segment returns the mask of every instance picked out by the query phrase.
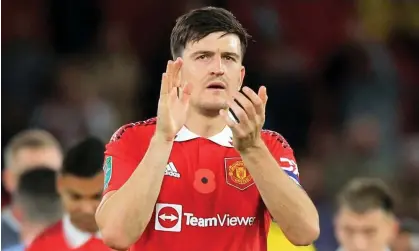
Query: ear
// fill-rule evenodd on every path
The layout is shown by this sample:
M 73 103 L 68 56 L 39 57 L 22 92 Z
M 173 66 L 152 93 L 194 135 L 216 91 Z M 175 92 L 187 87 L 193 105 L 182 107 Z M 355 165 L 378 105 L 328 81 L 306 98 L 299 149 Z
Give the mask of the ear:
M 397 237 L 396 236 L 399 234 L 400 228 L 400 223 L 396 217 L 394 216 L 393 215 L 391 223 L 392 225 L 392 231 L 391 235 L 392 234 L 391 238 L 393 239 Z
M 63 186 L 64 188 L 63 184 L 64 180 L 62 179 L 64 179 L 62 175 L 60 174 L 58 174 L 56 180 L 56 187 L 58 194 L 60 194 L 61 195 L 63 191 Z
M 336 229 L 336 226 L 338 222 L 338 212 L 336 212 L 333 216 L 333 225 Z
M 245 75 L 245 67 L 243 66 L 241 66 L 240 75 L 240 84 L 239 82 L 238 90 L 240 90 L 243 84 L 244 79 Z
M 17 178 L 16 178 L 14 173 L 8 168 L 6 167 L 4 171 L 3 170 L 2 178 L 5 189 L 10 193 L 12 193 L 16 190 L 17 182 Z

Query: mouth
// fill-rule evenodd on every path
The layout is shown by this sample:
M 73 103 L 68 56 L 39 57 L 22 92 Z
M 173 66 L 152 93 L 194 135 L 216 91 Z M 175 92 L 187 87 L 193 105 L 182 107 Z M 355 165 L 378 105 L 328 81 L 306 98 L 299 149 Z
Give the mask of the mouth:
M 224 83 L 220 82 L 212 82 L 208 84 L 206 88 L 211 89 L 218 90 L 222 90 L 226 89 L 226 87 Z

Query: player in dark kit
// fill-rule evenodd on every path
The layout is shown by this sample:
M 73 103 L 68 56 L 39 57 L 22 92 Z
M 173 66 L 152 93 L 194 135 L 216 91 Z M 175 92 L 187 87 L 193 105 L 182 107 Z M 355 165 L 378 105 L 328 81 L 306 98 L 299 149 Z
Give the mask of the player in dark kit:
M 171 35 L 171 50 L 174 61 L 169 61 L 162 79 L 157 118 L 123 126 L 112 136 L 105 153 L 105 185 L 104 198 L 96 213 L 96 219 L 105 243 L 115 249 L 163 251 L 167 250 L 204 251 L 222 250 L 237 251 L 253 251 L 266 250 L 268 228 L 272 218 L 277 222 L 289 240 L 297 245 L 310 245 L 319 235 L 318 215 L 314 205 L 299 184 L 298 168 L 292 150 L 283 137 L 274 132 L 262 130 L 265 118 L 265 108 L 267 100 L 266 87 L 261 87 L 257 93 L 242 85 L 245 72 L 242 62 L 249 36 L 232 14 L 221 8 L 207 7 L 189 12 L 178 19 Z

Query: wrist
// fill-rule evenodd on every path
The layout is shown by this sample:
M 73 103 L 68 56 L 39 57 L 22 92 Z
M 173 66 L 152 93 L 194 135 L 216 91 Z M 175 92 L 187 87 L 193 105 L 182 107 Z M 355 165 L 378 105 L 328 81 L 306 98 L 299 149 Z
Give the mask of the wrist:
M 168 137 L 160 133 L 156 132 L 155 132 L 152 138 L 152 142 L 159 144 L 173 144 L 174 141 L 174 137 Z
M 266 149 L 266 146 L 263 140 L 261 139 L 259 139 L 255 141 L 254 144 L 251 145 L 239 151 L 240 154 L 243 155 L 248 155 L 262 150 L 262 151 Z

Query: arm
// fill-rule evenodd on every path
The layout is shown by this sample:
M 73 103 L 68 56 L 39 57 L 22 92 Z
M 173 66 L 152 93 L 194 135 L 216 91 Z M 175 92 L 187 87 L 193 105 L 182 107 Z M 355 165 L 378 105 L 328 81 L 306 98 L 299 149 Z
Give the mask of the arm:
M 124 184 L 118 189 L 106 194 L 96 213 L 96 220 L 103 237 L 104 242 L 111 248 L 125 250 L 137 241 L 147 226 L 152 215 L 157 198 L 159 194 L 164 175 L 165 168 L 172 148 L 173 142 L 167 141 L 155 135 L 151 140 L 150 144 L 142 160 L 132 174 Z M 127 152 L 123 148 L 121 152 Z
M 258 144 L 254 147 L 241 152 L 241 156 L 246 167 L 252 176 L 264 202 L 268 210 L 276 222 L 281 228 L 287 238 L 295 245 L 309 245 L 318 238 L 319 232 L 319 219 L 317 211 L 311 200 L 298 183 L 298 170 L 290 147 L 284 148 L 282 144 L 277 140 L 273 140 L 271 153 L 263 141 Z
M 232 111 L 237 115 L 238 119 L 233 121 L 226 110 L 220 110 L 220 114 L 231 129 L 233 134 L 233 145 L 239 152 L 245 165 L 252 176 L 258 188 L 262 198 L 270 213 L 279 225 L 288 239 L 295 245 L 309 245 L 319 236 L 319 220 L 317 210 L 305 192 L 293 181 L 298 181 L 298 173 L 292 151 L 285 141 L 278 135 L 264 135 L 269 136 L 268 141 L 270 149 L 266 146 L 262 138 L 261 130 L 265 120 L 265 109 L 268 98 L 266 88 L 261 85 L 257 95 L 254 91 L 247 87 L 242 88 L 243 93 L 237 92 L 233 93 L 233 99 L 227 100 L 227 104 Z M 287 162 L 288 166 L 279 165 L 277 161 L 283 162 Z
M 188 110 L 192 84 L 182 85 L 182 93 L 178 97 L 178 89 L 181 85 L 181 79 L 179 75 L 183 62 L 179 57 L 175 62 L 169 61 L 165 72 L 162 76 L 162 82 L 158 106 L 156 127 L 155 132 L 148 147 L 144 147 L 137 135 L 144 135 L 143 132 L 139 132 L 126 140 L 135 139 L 129 144 L 122 145 L 122 133 L 127 130 L 122 130 L 120 135 L 112 138 L 119 138 L 120 148 L 115 152 L 122 156 L 111 156 L 119 161 L 122 169 L 118 170 L 118 174 L 124 173 L 114 185 L 106 181 L 110 179 L 114 179 L 113 174 L 105 176 L 105 191 L 117 190 L 106 196 L 96 212 L 96 220 L 103 236 L 104 242 L 112 248 L 126 250 L 139 239 L 146 228 L 153 213 L 155 204 L 159 195 L 165 170 L 172 148 L 175 136 L 185 123 Z M 136 161 L 131 157 L 145 152 L 144 156 Z M 133 172 L 123 170 L 124 166 Z M 107 150 L 112 151 L 110 144 Z M 117 145 L 118 140 L 114 141 Z

